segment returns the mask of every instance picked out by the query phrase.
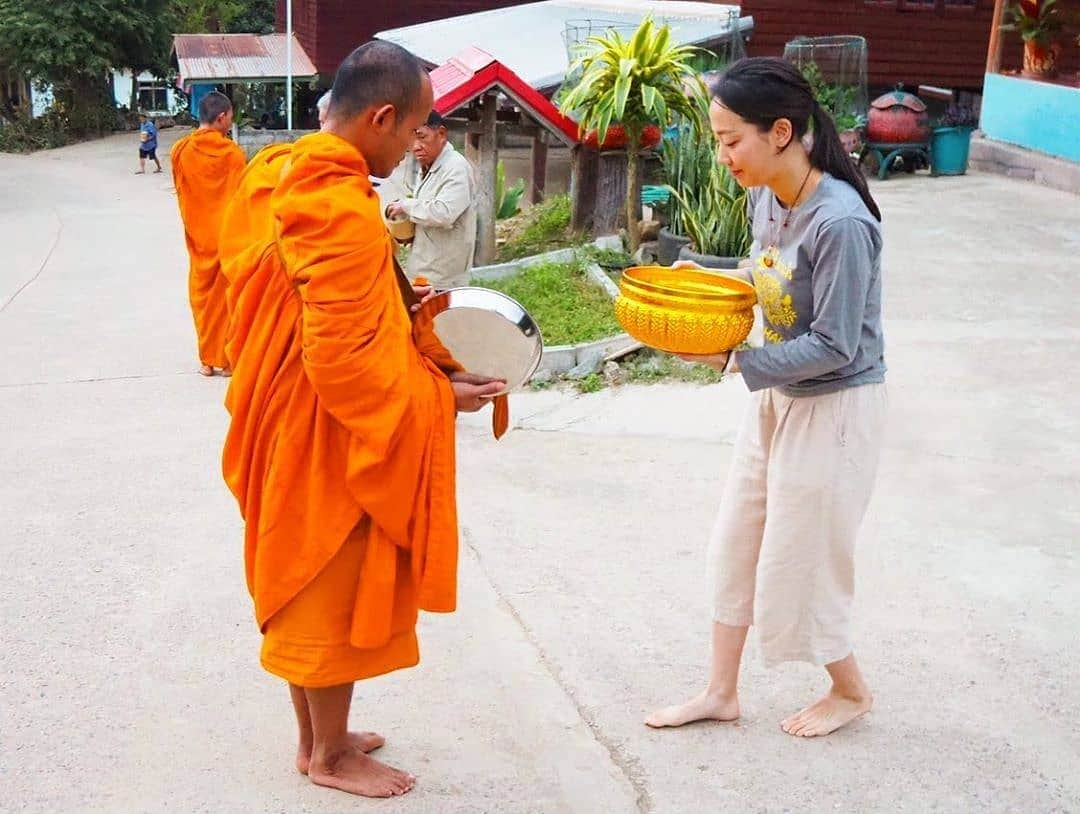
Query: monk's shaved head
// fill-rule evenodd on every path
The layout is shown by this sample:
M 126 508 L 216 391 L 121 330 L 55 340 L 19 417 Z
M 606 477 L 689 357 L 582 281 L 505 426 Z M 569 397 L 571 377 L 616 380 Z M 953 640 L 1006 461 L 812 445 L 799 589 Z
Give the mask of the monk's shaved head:
M 338 69 L 331 92 L 330 115 L 336 118 L 348 119 L 372 107 L 391 105 L 402 114 L 412 111 L 422 100 L 422 93 L 424 68 L 418 59 L 406 49 L 389 42 L 374 40 L 359 47 L 346 57 Z
M 217 91 L 213 91 L 205 95 L 200 101 L 198 109 L 199 120 L 201 124 L 212 124 L 216 122 L 222 114 L 225 114 L 232 110 L 232 104 L 228 97 Z

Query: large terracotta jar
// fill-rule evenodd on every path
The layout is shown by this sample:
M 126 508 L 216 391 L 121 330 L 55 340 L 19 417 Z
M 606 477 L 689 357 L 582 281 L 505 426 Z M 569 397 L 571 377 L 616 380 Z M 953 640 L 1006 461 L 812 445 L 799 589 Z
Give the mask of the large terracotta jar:
M 875 143 L 892 144 L 923 143 L 928 142 L 931 129 L 925 103 L 913 94 L 905 92 L 899 87 L 895 90 L 885 94 L 871 102 L 866 129 L 868 140 Z

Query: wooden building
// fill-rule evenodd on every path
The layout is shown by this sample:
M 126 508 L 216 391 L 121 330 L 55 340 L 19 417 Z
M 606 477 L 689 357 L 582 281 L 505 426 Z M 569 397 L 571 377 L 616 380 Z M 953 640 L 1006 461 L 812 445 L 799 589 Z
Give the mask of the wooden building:
M 976 90 L 983 86 L 995 0 L 742 0 L 742 14 L 754 17 L 754 34 L 747 47 L 750 56 L 782 55 L 785 43 L 799 36 L 861 35 L 868 40 L 869 83 L 872 88 L 886 88 L 902 82 L 913 91 L 920 83 L 949 88 Z M 1005 41 L 1004 65 L 1020 66 L 1021 48 L 1017 35 L 1008 35 Z M 1063 71 L 1073 72 L 1080 68 L 1078 48 L 1066 46 L 1059 61 Z
M 459 15 L 522 4 L 523 0 L 385 0 L 381 2 L 366 2 L 362 0 L 292 0 L 293 27 L 297 37 L 328 84 L 341 62 L 354 48 L 372 39 L 380 31 Z M 276 0 L 276 31 L 284 32 L 286 12 L 284 0 Z

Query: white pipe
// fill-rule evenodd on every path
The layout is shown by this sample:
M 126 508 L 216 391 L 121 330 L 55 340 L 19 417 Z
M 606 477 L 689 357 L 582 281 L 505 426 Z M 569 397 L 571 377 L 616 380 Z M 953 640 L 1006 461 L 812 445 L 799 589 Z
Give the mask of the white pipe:
M 286 84 L 287 129 L 291 131 L 293 128 L 293 88 L 292 73 L 293 69 L 292 62 L 292 0 L 286 0 L 286 33 L 287 37 L 286 48 L 287 59 Z

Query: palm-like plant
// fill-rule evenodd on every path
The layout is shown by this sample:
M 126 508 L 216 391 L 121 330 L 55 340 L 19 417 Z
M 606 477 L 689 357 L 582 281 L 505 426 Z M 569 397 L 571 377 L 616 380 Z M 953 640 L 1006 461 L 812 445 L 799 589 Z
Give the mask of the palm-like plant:
M 570 75 L 580 72 L 581 78 L 562 100 L 560 107 L 565 114 L 577 114 L 581 132 L 596 129 L 600 145 L 604 143 L 609 127 L 618 122 L 625 128 L 627 138 L 627 189 L 625 203 L 630 248 L 635 251 L 641 242 L 635 195 L 638 166 L 638 149 L 643 129 L 651 123 L 665 128 L 679 114 L 695 123 L 695 129 L 699 134 L 701 118 L 698 113 L 706 102 L 706 89 L 690 63 L 699 49 L 674 44 L 668 25 L 657 26 L 648 16 L 630 39 L 625 39 L 616 31 L 589 38 L 590 50 L 570 67 Z
M 1052 35 L 1061 28 L 1062 23 L 1058 16 L 1058 9 L 1054 7 L 1057 0 L 1019 0 L 1009 7 L 1005 11 L 1010 21 L 1000 26 L 1001 30 L 1018 32 L 1025 42 L 1035 42 L 1044 47 L 1050 45 Z

